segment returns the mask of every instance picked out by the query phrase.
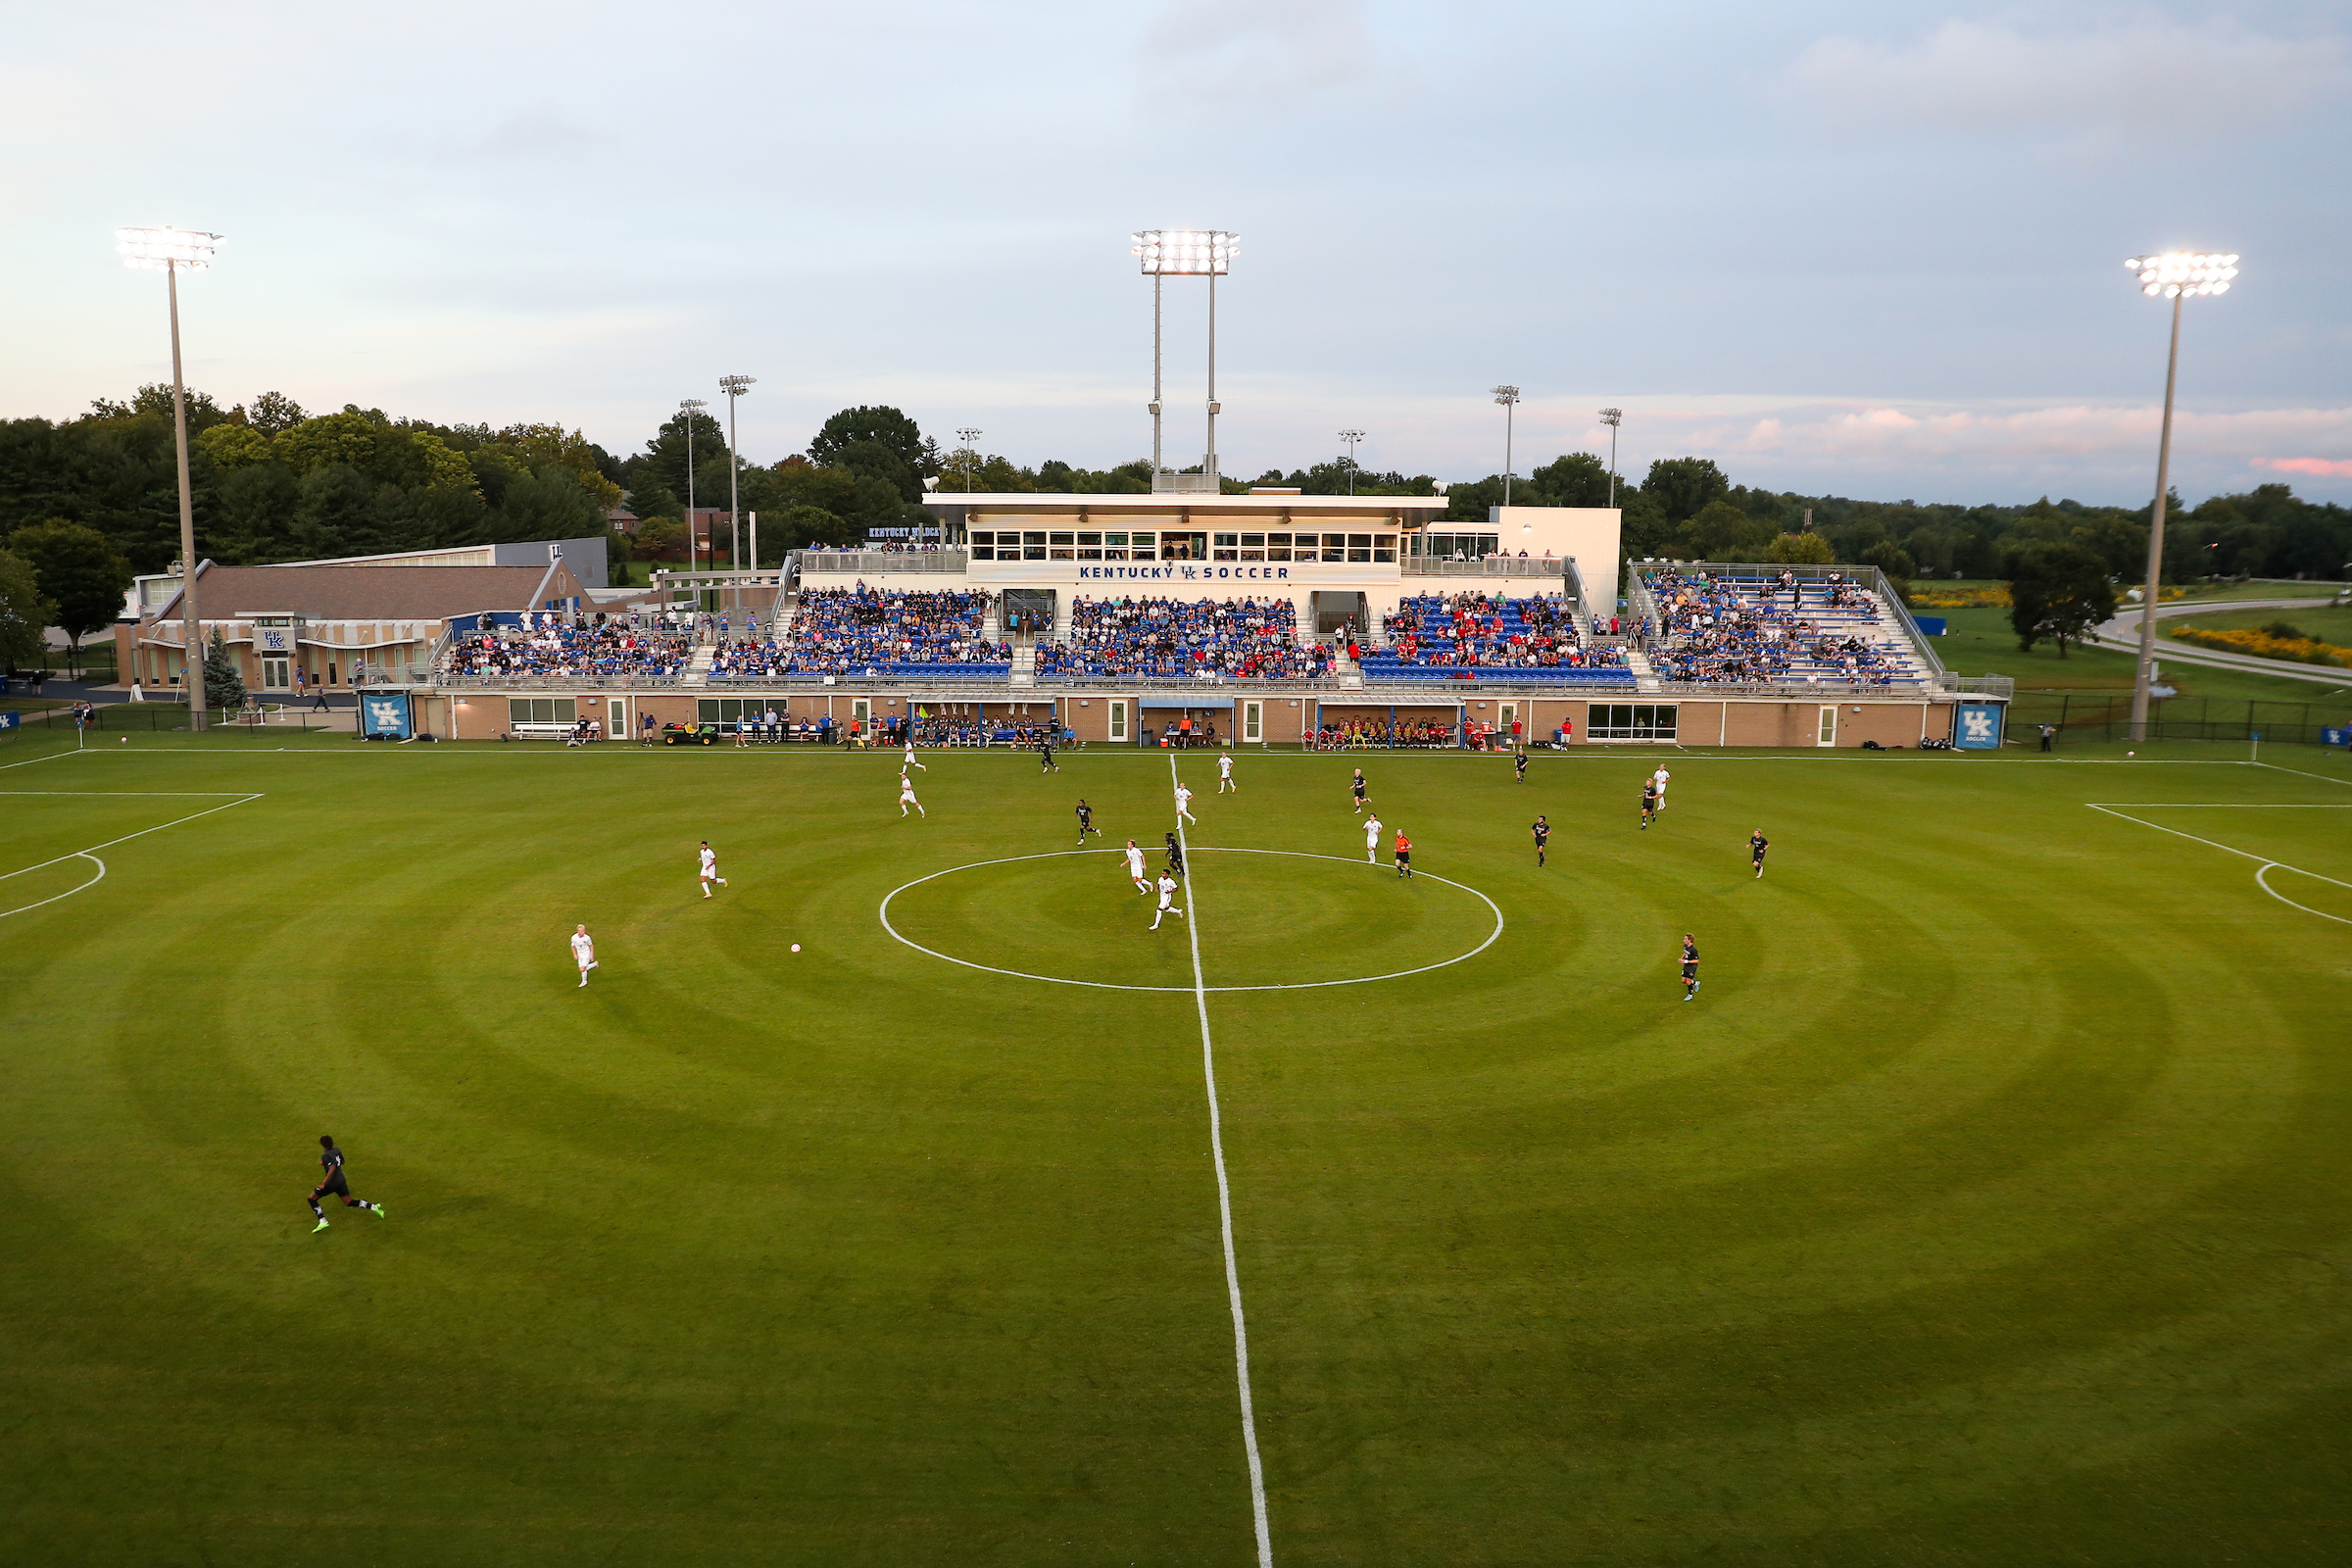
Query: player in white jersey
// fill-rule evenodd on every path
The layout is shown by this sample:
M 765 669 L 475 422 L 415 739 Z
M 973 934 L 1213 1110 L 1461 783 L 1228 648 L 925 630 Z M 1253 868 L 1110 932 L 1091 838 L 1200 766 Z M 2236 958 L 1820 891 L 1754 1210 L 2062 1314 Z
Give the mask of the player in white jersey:
M 1367 863 L 1377 863 L 1377 854 L 1383 825 L 1375 811 L 1365 822 Z
M 1198 825 L 1198 820 L 1189 812 L 1189 805 L 1194 793 L 1179 781 L 1175 786 L 1174 795 L 1180 820 L 1191 821 Z
M 1162 917 L 1171 913 L 1183 918 L 1186 911 L 1173 906 L 1172 901 L 1178 889 L 1178 884 L 1171 872 L 1163 871 L 1157 880 L 1158 904 L 1151 930 L 1158 930 Z
M 703 896 L 707 899 L 712 897 L 710 885 L 713 881 L 722 886 L 727 885 L 726 879 L 717 873 L 715 865 L 715 855 L 708 841 L 703 841 L 699 850 L 700 869 L 700 883 Z
M 579 972 L 579 986 L 584 988 L 588 982 L 588 971 L 599 966 L 594 955 L 593 941 L 584 924 L 578 924 L 569 941 Z
M 1140 895 L 1149 896 L 1152 890 L 1151 881 L 1146 872 L 1144 853 L 1134 839 L 1129 839 L 1125 853 L 1129 874 Z
M 1233 758 L 1228 754 L 1219 756 L 1219 795 L 1225 793 L 1229 790 L 1238 794 L 1238 785 L 1233 782 Z
M 913 744 L 910 739 L 906 743 L 903 762 L 902 771 L 904 775 L 909 767 L 926 771 L 928 766 L 917 760 Z
M 1670 777 L 1668 769 L 1661 763 L 1651 776 L 1655 788 L 1656 796 L 1655 812 L 1662 812 L 1665 802 L 1667 787 Z
M 901 780 L 901 790 L 899 798 L 902 809 L 902 818 L 907 814 L 907 808 L 911 806 L 919 813 L 927 818 L 927 812 L 917 799 L 909 776 L 903 770 Z

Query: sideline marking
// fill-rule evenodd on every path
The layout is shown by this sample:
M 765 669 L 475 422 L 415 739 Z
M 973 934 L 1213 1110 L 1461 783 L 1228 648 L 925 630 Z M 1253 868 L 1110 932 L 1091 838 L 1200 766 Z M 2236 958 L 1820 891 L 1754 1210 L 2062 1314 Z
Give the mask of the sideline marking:
M 106 867 L 93 852 L 120 844 L 265 798 L 263 793 L 244 794 L 216 807 L 141 830 L 41 862 L 0 875 L 3 881 L 74 858 L 90 858 L 100 865 L 100 874 L 68 893 L 15 909 L 0 912 L 0 918 L 42 906 L 94 885 L 106 875 Z M 26 793 L 54 793 L 50 792 L 22 792 Z M 98 794 L 110 792 L 88 792 Z
M 2280 869 L 2352 890 L 2352 882 L 2346 882 L 2214 841 L 2132 816 L 2128 813 L 2096 803 L 2085 803 L 2091 809 L 2259 862 L 2255 877 L 2258 886 L 2272 898 L 2300 911 L 2341 923 L 2352 924 L 2352 919 L 2311 908 L 2284 897 L 2270 886 L 2266 874 L 2273 869 Z M 2249 808 L 2236 803 L 2195 803 L 2198 808 Z M 2344 806 L 2315 806 L 2307 808 L 2344 809 Z M 2142 808 L 2156 808 L 2152 803 Z
M 1097 855 L 1123 856 L 1122 850 L 1075 850 L 989 859 L 942 869 L 901 885 L 883 897 L 878 913 L 886 932 L 906 946 L 936 958 L 972 969 L 1016 978 L 1100 989 L 1162 993 L 1190 993 L 1195 986 L 1152 986 L 1084 980 L 1016 971 L 968 960 L 922 946 L 898 931 L 888 918 L 888 906 L 898 895 L 930 881 L 968 869 L 1039 859 Z M 1494 915 L 1494 925 L 1483 942 L 1468 952 L 1438 962 L 1378 975 L 1321 981 L 1208 987 L 1210 993 L 1252 992 L 1322 988 L 1374 983 L 1418 974 L 1463 962 L 1485 952 L 1503 932 L 1505 920 L 1497 905 L 1480 890 L 1429 872 L 1418 875 L 1470 894 L 1484 903 Z M 1287 851 L 1203 846 L 1199 853 L 1236 853 L 1323 859 L 1352 866 L 1361 863 L 1345 857 Z
M 1201 1038 L 1205 1089 L 1220 1207 L 1222 1246 L 1236 1348 L 1237 1378 L 1251 1496 L 1259 1568 L 1272 1568 L 1272 1555 L 1260 1452 L 1255 1429 L 1245 1316 L 1233 1238 L 1232 1208 L 1227 1169 L 1221 1139 L 1221 1119 L 1214 1071 L 1213 1049 L 1198 937 L 1199 902 L 1188 872 L 1191 861 L 1180 810 L 1176 823 L 1179 848 L 1184 852 L 1187 930 L 1195 980 L 1193 985 Z M 1175 756 L 1169 757 L 1172 787 L 1179 782 Z

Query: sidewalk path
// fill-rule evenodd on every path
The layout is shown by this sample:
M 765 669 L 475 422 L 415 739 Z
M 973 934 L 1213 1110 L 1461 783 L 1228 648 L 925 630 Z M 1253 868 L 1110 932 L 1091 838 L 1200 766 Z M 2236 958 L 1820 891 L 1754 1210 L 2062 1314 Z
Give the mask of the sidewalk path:
M 2305 665 L 2164 640 L 2160 627 L 2156 655 L 2159 665 L 2175 663 L 2242 670 L 2336 686 L 2352 685 L 2352 669 Z M 2155 612 L 2158 619 L 2228 611 L 2270 609 L 2326 608 L 2331 600 L 2308 598 L 2160 604 Z M 2133 606 L 2093 629 L 2092 644 L 2136 655 L 2142 611 Z

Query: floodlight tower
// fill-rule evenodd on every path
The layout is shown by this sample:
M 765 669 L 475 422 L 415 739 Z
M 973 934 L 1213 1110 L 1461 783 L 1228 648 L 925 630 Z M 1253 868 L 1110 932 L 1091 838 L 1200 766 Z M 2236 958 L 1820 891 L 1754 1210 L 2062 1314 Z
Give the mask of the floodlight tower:
M 707 407 L 705 400 L 688 399 L 680 401 L 679 408 L 685 424 L 687 440 L 687 476 L 689 489 L 687 526 L 689 549 L 689 573 L 697 569 L 693 529 L 693 518 L 695 510 L 695 468 L 693 455 L 693 420 L 696 413 Z
M 1239 235 L 1226 231 L 1147 230 L 1131 234 L 1131 253 L 1141 259 L 1143 273 L 1154 279 L 1154 387 L 1151 410 L 1153 419 L 1153 488 L 1160 488 L 1159 476 L 1164 470 L 1161 434 L 1161 280 L 1168 275 L 1200 275 L 1208 277 L 1207 445 L 1203 467 L 1203 483 L 1213 491 L 1219 487 L 1214 425 L 1221 409 L 1215 394 L 1215 280 L 1228 270 L 1239 249 Z
M 1367 434 L 1363 429 L 1350 427 L 1337 431 L 1340 438 L 1348 445 L 1348 494 L 1352 496 L 1355 491 L 1356 446 Z
M 962 444 L 967 484 L 966 489 L 968 495 L 973 492 L 973 476 L 978 455 L 975 444 L 984 431 L 976 427 L 958 427 L 956 433 Z
M 1503 476 L 1505 481 L 1503 505 L 1509 507 L 1512 477 L 1512 446 L 1515 406 L 1522 399 L 1519 386 L 1506 384 L 1494 386 L 1492 390 L 1495 402 L 1506 408 L 1506 465 Z
M 189 701 L 191 733 L 205 729 L 206 708 L 202 666 L 201 629 L 197 606 L 196 568 L 185 397 L 176 293 L 177 270 L 207 270 L 223 238 L 220 234 L 165 227 L 122 227 L 116 230 L 117 249 L 131 270 L 166 270 L 170 313 L 181 562 L 184 684 Z
M 1610 480 L 1608 505 L 1614 509 L 1617 483 L 1617 435 L 1623 416 L 1623 409 L 1612 407 L 1598 411 L 1599 419 L 1611 429 L 1609 476 Z
M 2155 495 L 2152 512 L 2146 583 L 2142 602 L 2139 646 L 2130 724 L 2131 740 L 2145 741 L 2154 666 L 2154 632 L 2163 557 L 2163 533 L 2168 502 L 2170 442 L 2172 430 L 2182 303 L 2186 297 L 2226 293 L 2237 272 L 2238 255 L 2176 253 L 2130 258 L 2125 265 L 2135 272 L 2144 295 L 2169 298 L 2173 302 L 2170 343 Z
M 747 375 L 728 375 L 720 377 L 718 385 L 729 402 L 728 441 L 730 462 L 730 495 L 731 567 L 741 569 L 741 533 L 740 514 L 737 509 L 739 496 L 736 455 L 736 402 L 755 382 L 755 378 Z M 755 549 L 754 569 L 758 565 Z

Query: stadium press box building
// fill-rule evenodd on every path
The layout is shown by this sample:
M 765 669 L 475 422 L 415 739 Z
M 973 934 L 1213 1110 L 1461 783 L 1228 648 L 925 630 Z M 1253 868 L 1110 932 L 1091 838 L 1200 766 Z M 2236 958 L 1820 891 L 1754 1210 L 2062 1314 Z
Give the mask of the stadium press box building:
M 1788 569 L 1819 585 L 1835 574 L 1867 608 L 1848 615 L 1868 636 L 1888 681 L 1691 682 L 1660 678 L 1645 655 L 1667 647 L 1634 634 L 1684 612 L 1654 597 L 1666 563 L 1623 564 L 1616 509 L 1493 508 L 1484 522 L 1445 519 L 1446 497 L 1324 496 L 1262 488 L 1242 496 L 1184 490 L 1132 495 L 950 494 L 928 498 L 943 545 L 931 550 L 798 551 L 781 570 L 666 572 L 657 585 L 705 646 L 674 679 L 535 676 L 524 681 L 444 676 L 413 694 L 417 726 L 459 738 L 549 733 L 576 718 L 594 718 L 606 736 L 641 735 L 645 723 L 733 726 L 748 716 L 846 729 L 921 712 L 989 728 L 1051 724 L 1089 744 L 1153 745 L 1186 721 L 1229 746 L 1298 745 L 1320 730 L 1356 723 L 1414 724 L 1540 742 L 1806 746 L 1997 745 L 2006 691 L 1966 690 L 1947 673 L 1873 567 L 1712 566 L 1698 569 L 1762 579 Z M 1342 654 L 1333 672 L 1308 679 L 1041 674 L 1036 650 L 1069 639 L 1078 603 L 1124 598 L 1288 602 L 1301 641 L 1317 636 Z M 861 588 L 881 592 L 973 591 L 987 596 L 986 640 L 1013 644 L 1009 669 L 930 673 L 903 666 L 758 677 L 712 673 L 713 657 L 731 638 L 789 639 L 803 594 Z M 1386 631 L 1402 603 L 1470 594 L 1516 600 L 1558 594 L 1594 662 L 1587 667 L 1446 667 L 1398 660 Z M 1351 638 L 1364 658 L 1343 657 Z

